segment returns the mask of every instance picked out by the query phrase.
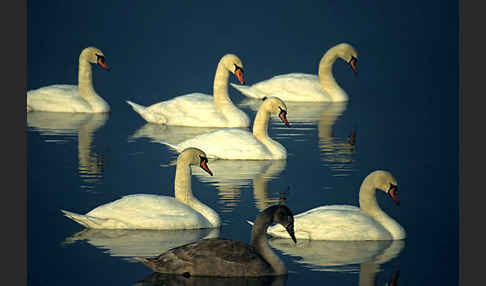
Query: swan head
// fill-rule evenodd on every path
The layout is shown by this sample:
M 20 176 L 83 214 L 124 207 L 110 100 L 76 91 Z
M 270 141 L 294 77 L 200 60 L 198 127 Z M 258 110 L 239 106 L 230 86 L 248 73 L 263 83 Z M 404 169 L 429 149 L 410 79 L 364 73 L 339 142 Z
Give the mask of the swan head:
M 357 72 L 357 68 L 356 64 L 358 57 L 357 52 L 354 48 L 354 47 L 349 44 L 345 43 L 341 43 L 332 48 L 335 52 L 337 56 L 347 62 L 351 67 L 356 74 Z
M 199 166 L 205 171 L 212 176 L 214 176 L 212 172 L 209 168 L 207 164 L 208 160 L 206 155 L 205 152 L 197 148 L 191 147 L 185 149 L 180 153 L 178 157 L 177 162 L 186 162 L 186 164 L 193 165 L 197 165 Z
M 267 112 L 269 112 L 278 116 L 287 127 L 291 127 L 287 119 L 287 107 L 284 101 L 277 97 L 265 97 L 262 99 L 264 102 L 260 108 L 264 108 Z
M 240 83 L 240 84 L 244 85 L 245 83 L 243 75 L 243 65 L 242 61 L 235 55 L 233 54 L 226 54 L 221 60 L 225 68 L 235 75 Z
M 273 222 L 278 223 L 285 227 L 285 228 L 290 236 L 294 242 L 296 244 L 296 240 L 294 230 L 294 219 L 292 211 L 285 205 L 280 204 L 282 205 L 278 205 L 269 207 L 270 208 L 272 208 L 273 214 L 272 218 Z
M 365 180 L 370 179 L 375 187 L 380 190 L 383 191 L 389 195 L 397 205 L 399 205 L 398 192 L 398 185 L 397 181 L 392 174 L 386 171 L 381 170 L 377 170 L 369 174 Z
M 86 47 L 81 53 L 80 58 L 82 58 L 93 64 L 97 64 L 107 70 L 111 70 L 110 69 L 107 65 L 106 66 L 105 59 L 103 52 L 99 49 L 95 47 Z

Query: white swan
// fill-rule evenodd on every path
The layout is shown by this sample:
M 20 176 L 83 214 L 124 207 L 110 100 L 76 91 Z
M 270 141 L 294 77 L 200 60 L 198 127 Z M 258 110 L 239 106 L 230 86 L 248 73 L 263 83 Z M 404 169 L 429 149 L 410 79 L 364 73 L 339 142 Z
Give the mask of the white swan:
M 389 172 L 379 170 L 371 173 L 364 179 L 361 185 L 359 193 L 359 208 L 354 206 L 346 205 L 331 205 L 318 207 L 297 215 L 295 215 L 295 236 L 299 239 L 324 240 L 397 240 L 406 238 L 406 233 L 403 227 L 385 213 L 379 206 L 376 200 L 375 193 L 376 189 L 384 191 L 394 200 L 397 205 L 399 204 L 397 193 L 397 183 L 395 179 Z M 268 228 L 268 234 L 275 237 L 281 237 L 288 238 L 284 229 L 276 225 Z
M 165 144 L 179 152 L 189 147 L 195 147 L 205 151 L 209 158 L 245 160 L 255 160 L 286 159 L 287 155 L 286 148 L 269 137 L 267 132 L 270 113 L 276 114 L 289 128 L 290 126 L 286 118 L 287 108 L 284 102 L 280 99 L 276 97 L 265 98 L 255 117 L 253 128 L 253 134 L 248 131 L 234 128 L 228 129 L 221 129 L 203 134 L 182 142 L 176 145 L 165 143 Z
M 341 58 L 350 64 L 351 68 L 357 73 L 356 60 L 357 62 L 357 52 L 352 46 L 346 43 L 341 43 L 329 49 L 322 57 L 319 64 L 318 76 L 312 74 L 294 73 L 276 76 L 264 81 L 262 81 L 250 86 L 245 86 L 237 85 L 232 83 L 231 85 L 248 97 L 258 98 L 262 98 L 266 96 L 278 96 L 286 101 L 348 101 L 348 95 L 336 82 L 332 73 L 332 67 L 337 58 Z
M 200 93 L 193 93 L 177 97 L 173 99 L 157 103 L 147 107 L 128 101 L 127 102 L 144 119 L 149 122 L 161 124 L 181 126 L 208 127 L 248 127 L 250 123 L 249 117 L 242 111 L 235 106 L 229 97 L 228 92 L 228 84 L 230 72 L 235 74 L 241 84 L 244 84 L 243 73 L 243 65 L 240 59 L 235 55 L 231 54 L 227 54 L 219 61 L 214 79 L 213 90 L 214 96 Z
M 111 111 L 108 103 L 95 92 L 92 81 L 92 75 L 91 64 L 98 64 L 105 69 L 109 71 L 109 67 L 105 63 L 105 57 L 101 50 L 94 47 L 84 48 L 79 57 L 78 76 L 78 85 L 52 85 L 33 90 L 27 91 L 27 112 L 34 111 L 65 112 L 69 112 L 74 113 L 78 112 L 89 113 L 101 113 Z
M 190 165 L 198 165 L 211 175 L 213 175 L 207 165 L 207 159 L 205 153 L 199 149 L 189 148 L 181 153 L 178 157 L 175 178 L 175 197 L 163 196 L 147 194 L 141 194 L 129 195 L 113 202 L 102 205 L 92 210 L 85 215 L 78 214 L 63 210 L 64 215 L 88 228 L 111 229 L 187 229 L 214 228 L 220 226 L 220 217 L 214 210 L 202 203 L 194 197 L 191 188 L 191 172 Z

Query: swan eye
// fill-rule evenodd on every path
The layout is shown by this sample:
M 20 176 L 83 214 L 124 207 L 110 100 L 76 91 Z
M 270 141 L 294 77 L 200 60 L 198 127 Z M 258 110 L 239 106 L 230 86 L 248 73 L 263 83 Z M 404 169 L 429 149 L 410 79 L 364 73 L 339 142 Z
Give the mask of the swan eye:
M 97 54 L 96 53 L 97 59 L 97 61 L 101 61 L 103 64 L 105 61 L 105 60 L 104 56 Z
M 237 65 L 235 64 L 234 63 L 235 69 L 235 74 L 238 70 L 242 71 L 240 72 L 243 73 L 243 69 Z
M 209 160 L 205 157 L 200 155 L 199 158 L 200 156 L 200 164 L 204 163 L 202 162 L 206 162 Z

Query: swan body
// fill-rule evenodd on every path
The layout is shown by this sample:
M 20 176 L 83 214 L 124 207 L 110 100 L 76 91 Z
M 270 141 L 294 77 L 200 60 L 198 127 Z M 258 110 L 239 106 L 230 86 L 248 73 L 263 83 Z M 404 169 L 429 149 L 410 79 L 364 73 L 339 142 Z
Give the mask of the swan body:
M 244 84 L 243 73 L 243 66 L 241 61 L 236 55 L 230 54 L 223 56 L 218 64 L 214 79 L 213 90 L 214 96 L 200 93 L 195 93 L 179 96 L 170 100 L 157 103 L 147 107 L 128 101 L 127 102 L 138 114 L 148 122 L 161 124 L 181 126 L 210 127 L 249 127 L 250 123 L 249 117 L 237 107 L 233 103 L 229 97 L 228 92 L 228 83 L 230 73 L 234 73 L 237 77 L 241 84 Z
M 348 95 L 337 83 L 334 78 L 332 72 L 332 67 L 337 58 L 341 58 L 350 64 L 353 70 L 357 72 L 356 64 L 357 58 L 357 52 L 352 46 L 346 43 L 341 43 L 329 49 L 323 56 L 320 61 L 317 75 L 298 73 L 292 73 L 283 75 L 279 75 L 257 83 L 251 86 L 244 86 L 231 83 L 232 86 L 248 97 L 257 98 L 262 98 L 266 96 L 277 96 L 286 101 L 308 101 L 312 102 L 331 101 L 336 102 L 348 100 Z
M 361 186 L 359 195 L 360 207 L 345 205 L 335 205 L 323 206 L 315 208 L 300 214 L 295 215 L 295 236 L 299 239 L 322 240 L 397 240 L 406 238 L 406 233 L 403 227 L 381 210 L 376 201 L 375 194 L 376 188 L 388 193 L 398 205 L 397 188 L 397 184 L 395 178 L 388 172 L 379 170 L 371 173 L 365 178 Z M 268 228 L 268 234 L 275 237 L 288 238 L 283 229 L 276 225 Z
M 207 172 L 212 175 L 212 173 L 207 166 L 207 158 L 203 151 L 193 148 L 189 148 L 181 153 L 178 157 L 175 182 L 175 197 L 163 196 L 147 194 L 138 194 L 125 196 L 118 200 L 97 207 L 86 214 L 82 215 L 67 211 L 61 210 L 66 217 L 70 218 L 88 228 L 107 229 L 160 229 L 158 230 L 213 228 L 220 226 L 220 219 L 218 214 L 213 210 L 199 201 L 193 196 L 191 188 L 191 170 L 189 165 L 199 165 Z
M 264 210 L 258 215 L 252 228 L 251 237 L 251 245 L 238 241 L 228 239 L 220 238 L 205 239 L 178 247 L 168 251 L 156 257 L 148 258 L 138 258 L 136 259 L 159 273 L 167 273 L 178 274 L 188 276 L 222 276 L 226 277 L 245 276 L 256 276 L 287 275 L 287 270 L 283 262 L 268 245 L 268 241 L 265 232 L 269 225 L 274 222 L 282 224 L 296 243 L 293 233 L 293 216 L 291 211 L 285 205 L 274 205 Z
M 291 127 L 286 118 L 287 108 L 285 104 L 281 99 L 274 97 L 267 98 L 259 109 L 255 118 L 253 129 L 253 134 L 245 130 L 231 128 L 229 129 L 220 129 L 206 133 L 184 141 L 176 145 L 166 144 L 179 152 L 189 147 L 194 147 L 205 151 L 209 158 L 241 160 L 257 160 L 286 159 L 287 155 L 286 148 L 269 137 L 267 132 L 270 113 L 278 114 L 281 120 L 289 127 Z
M 109 71 L 109 67 L 105 63 L 104 55 L 101 50 L 94 47 L 88 47 L 83 50 L 79 56 L 78 77 L 78 85 L 70 85 L 60 84 L 52 85 L 33 90 L 27 91 L 27 112 L 36 111 L 83 113 L 100 113 L 109 112 L 110 108 L 107 102 L 96 93 L 93 86 L 91 64 L 98 64 Z

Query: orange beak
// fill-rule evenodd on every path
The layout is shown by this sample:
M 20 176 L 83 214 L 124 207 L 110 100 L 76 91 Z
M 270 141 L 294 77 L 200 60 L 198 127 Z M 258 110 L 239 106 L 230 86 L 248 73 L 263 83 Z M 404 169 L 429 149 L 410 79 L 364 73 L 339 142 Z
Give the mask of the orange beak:
M 393 200 L 396 204 L 398 207 L 400 203 L 398 197 L 398 196 L 396 192 L 397 192 L 397 188 L 396 186 L 392 186 L 388 191 L 388 193 Z
M 99 57 L 97 63 L 102 67 L 107 70 L 111 70 L 110 69 L 104 62 L 104 61 L 102 57 Z
M 279 112 L 279 117 L 282 121 L 287 127 L 291 127 L 286 117 L 286 113 L 288 113 L 284 110 L 281 110 L 280 114 Z
M 352 57 L 350 61 L 349 62 L 349 63 L 351 67 L 355 73 L 356 75 L 358 71 L 357 70 L 356 61 L 357 63 L 357 58 L 353 57 Z
M 237 70 L 236 68 L 235 74 L 240 83 L 240 84 L 244 85 L 245 83 L 243 75 L 243 71 L 242 70 L 238 68 Z
M 200 167 L 204 170 L 209 174 L 212 176 L 213 176 L 213 173 L 212 172 L 207 165 L 207 158 L 206 160 L 202 160 L 200 164 Z

